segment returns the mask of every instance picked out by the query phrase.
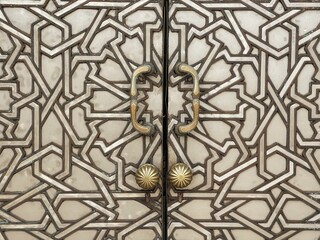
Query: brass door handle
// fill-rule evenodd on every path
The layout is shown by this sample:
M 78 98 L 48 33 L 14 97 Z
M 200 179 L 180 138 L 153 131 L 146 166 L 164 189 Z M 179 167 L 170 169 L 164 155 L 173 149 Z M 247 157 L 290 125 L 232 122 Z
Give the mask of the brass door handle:
M 142 164 L 138 169 L 135 176 L 136 181 L 139 186 L 145 190 L 153 190 L 156 186 L 158 183 L 160 179 L 160 175 L 159 171 L 154 165 L 150 164 Z
M 192 95 L 193 99 L 192 101 L 193 111 L 193 119 L 191 123 L 187 124 L 183 124 L 181 123 L 177 125 L 175 129 L 177 134 L 179 135 L 183 135 L 188 133 L 195 129 L 198 123 L 199 119 L 200 102 L 199 99 L 200 93 L 199 82 L 199 78 L 197 73 L 195 69 L 189 65 L 184 63 L 180 63 L 175 67 L 175 72 L 179 74 L 187 73 L 191 75 L 193 79 L 193 91 Z
M 137 117 L 138 103 L 137 98 L 138 100 L 138 93 L 136 83 L 138 77 L 142 74 L 147 73 L 151 73 L 153 70 L 153 66 L 150 64 L 144 64 L 135 69 L 135 70 L 132 75 L 131 80 L 131 86 L 130 93 L 131 101 L 130 105 L 131 119 L 132 124 L 135 129 L 139 132 L 145 135 L 151 135 L 155 132 L 155 128 L 152 124 L 148 123 L 144 125 L 142 125 L 138 122 Z
M 178 188 L 184 188 L 188 186 L 191 183 L 193 176 L 191 169 L 185 164 L 183 163 L 177 163 L 173 165 L 172 166 L 169 171 L 168 177 L 170 182 L 173 187 Z

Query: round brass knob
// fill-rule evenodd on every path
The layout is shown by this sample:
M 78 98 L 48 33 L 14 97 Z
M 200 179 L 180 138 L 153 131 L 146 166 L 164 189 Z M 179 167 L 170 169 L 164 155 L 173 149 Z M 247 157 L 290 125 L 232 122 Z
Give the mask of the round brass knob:
M 169 180 L 173 187 L 174 186 L 176 188 L 183 188 L 187 186 L 191 183 L 192 179 L 192 172 L 191 170 L 186 164 L 182 163 L 176 163 L 170 168 L 169 173 Z
M 159 171 L 154 165 L 150 164 L 144 164 L 140 166 L 137 171 L 135 177 L 137 184 L 142 188 L 146 190 L 151 190 L 155 188 L 159 181 L 160 177 Z

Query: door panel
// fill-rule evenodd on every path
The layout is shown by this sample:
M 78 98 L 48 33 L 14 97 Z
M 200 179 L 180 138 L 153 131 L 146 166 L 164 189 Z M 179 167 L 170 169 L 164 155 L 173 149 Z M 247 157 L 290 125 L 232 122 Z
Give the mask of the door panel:
M 320 31 L 320 6 L 319 2 L 305 1 L 180 1 L 171 0 L 170 4 L 169 17 L 169 104 L 168 136 L 169 146 L 169 167 L 177 162 L 185 163 L 193 171 L 193 179 L 190 185 L 182 190 L 171 187 L 169 192 L 168 209 L 168 239 L 176 240 L 225 239 L 231 240 L 254 239 L 319 239 L 319 195 L 320 137 L 318 132 L 320 117 L 319 113 L 320 49 L 319 35 Z M 175 130 L 176 124 L 189 122 L 193 119 L 192 98 L 193 83 L 190 75 L 178 74 L 173 70 L 179 62 L 187 63 L 197 70 L 200 81 L 200 121 L 196 129 L 183 136 L 178 136 Z
M 149 202 L 145 198 L 145 192 L 136 184 L 134 176 L 137 168 L 144 163 L 151 163 L 162 169 L 162 153 L 161 146 L 162 124 L 162 79 L 161 75 L 163 54 L 162 37 L 162 1 L 72 1 L 56 0 L 44 1 L 0 0 L 0 45 L 1 49 L 0 118 L 0 239 L 87 239 L 161 239 L 161 202 L 162 190 L 160 185 L 150 193 Z M 138 66 L 147 62 L 155 66 L 155 73 L 147 75 L 138 82 L 138 120 L 155 125 L 155 134 L 151 137 L 143 136 L 132 128 L 129 109 L 130 101 L 129 91 L 131 75 Z

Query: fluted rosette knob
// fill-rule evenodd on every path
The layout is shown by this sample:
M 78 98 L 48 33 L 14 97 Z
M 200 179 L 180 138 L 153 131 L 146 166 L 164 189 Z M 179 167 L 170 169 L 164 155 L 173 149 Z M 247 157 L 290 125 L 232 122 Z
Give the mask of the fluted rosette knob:
M 193 175 L 191 170 L 186 164 L 182 163 L 176 163 L 170 168 L 169 173 L 169 180 L 172 186 L 173 186 L 176 188 L 182 188 L 186 187 L 191 183 Z
M 159 171 L 154 165 L 150 164 L 144 164 L 140 166 L 137 171 L 135 177 L 137 184 L 142 188 L 146 190 L 150 190 L 154 189 L 157 185 L 159 181 L 160 177 L 160 175 Z

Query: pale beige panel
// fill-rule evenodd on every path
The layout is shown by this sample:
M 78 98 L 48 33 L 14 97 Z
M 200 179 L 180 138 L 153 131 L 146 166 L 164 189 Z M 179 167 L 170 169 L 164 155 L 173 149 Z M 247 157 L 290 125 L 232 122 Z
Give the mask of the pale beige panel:
M 320 67 L 320 3 L 310 1 L 240 1 L 170 0 L 169 79 L 169 166 L 181 162 L 190 167 L 193 174 L 193 179 L 190 185 L 183 189 L 170 188 L 168 212 L 168 239 L 217 240 L 303 239 L 318 240 L 320 236 L 319 214 L 320 182 L 320 137 L 319 133 L 320 107 L 319 95 Z M 200 113 L 198 127 L 186 135 L 179 136 L 175 130 L 177 124 L 187 124 L 193 120 L 192 97 L 193 81 L 190 75 L 179 74 L 173 70 L 180 61 L 189 64 L 197 71 L 200 81 Z
M 162 239 L 162 191 L 161 182 L 147 193 L 136 184 L 135 173 L 142 163 L 151 163 L 162 169 L 162 72 L 163 67 L 162 18 L 162 1 L 116 1 L 12 0 L 0 0 L 0 62 L 1 66 L 0 85 L 0 239 L 16 240 L 25 239 L 84 239 L 88 240 L 117 239 Z M 155 71 L 138 79 L 138 122 L 155 124 L 155 133 L 151 136 L 145 136 L 133 129 L 130 117 L 130 99 L 129 92 L 132 74 L 137 67 L 146 63 L 153 63 Z

